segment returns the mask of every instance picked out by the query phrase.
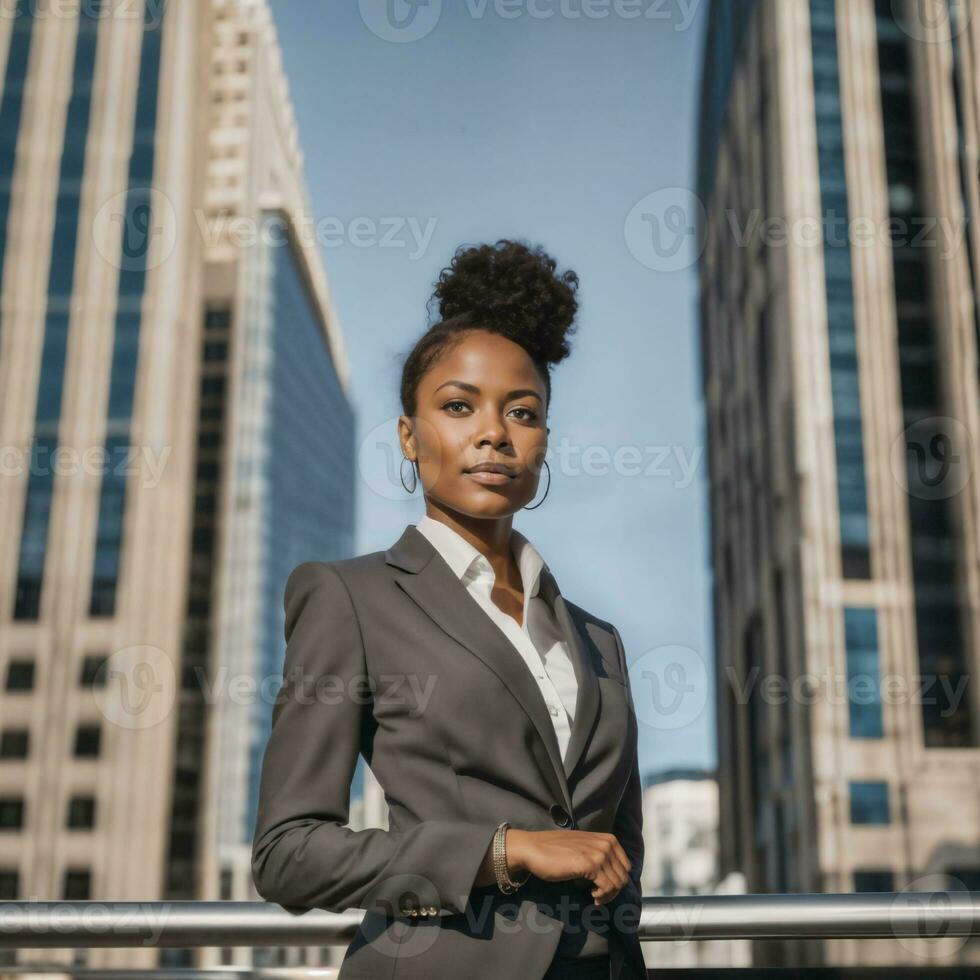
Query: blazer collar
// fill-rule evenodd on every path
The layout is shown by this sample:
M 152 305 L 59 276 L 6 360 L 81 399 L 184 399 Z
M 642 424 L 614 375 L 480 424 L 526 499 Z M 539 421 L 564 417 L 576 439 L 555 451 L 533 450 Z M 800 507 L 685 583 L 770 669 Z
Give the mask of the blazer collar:
M 468 587 L 470 574 L 479 574 L 473 571 L 474 563 L 478 562 L 483 574 L 493 575 L 492 569 L 480 550 L 447 525 L 424 514 L 414 526 L 433 544 L 461 581 Z M 511 529 L 511 549 L 519 568 L 524 590 L 524 614 L 526 617 L 530 600 L 540 595 L 542 571 L 550 571 L 543 558 L 526 536 L 516 529 Z M 549 588 L 541 597 L 553 608 L 553 588 Z
M 535 726 L 547 750 L 553 769 L 551 787 L 556 796 L 563 799 L 568 813 L 575 818 L 569 782 L 582 757 L 596 720 L 599 704 L 599 688 L 586 643 L 586 636 L 560 592 L 554 577 L 546 565 L 541 569 L 538 592 L 551 605 L 568 644 L 578 685 L 576 708 L 565 759 L 561 755 L 554 727 L 539 688 L 519 652 L 475 599 L 432 543 L 412 524 L 408 524 L 400 537 L 385 553 L 385 561 L 408 574 L 396 574 L 395 581 L 436 624 L 494 671 L 506 686 Z

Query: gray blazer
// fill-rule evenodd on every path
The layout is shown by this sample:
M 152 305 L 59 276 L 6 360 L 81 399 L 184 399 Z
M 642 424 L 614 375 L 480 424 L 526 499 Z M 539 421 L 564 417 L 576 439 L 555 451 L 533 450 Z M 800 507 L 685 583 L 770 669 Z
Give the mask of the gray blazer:
M 542 571 L 541 587 L 570 643 L 579 692 L 566 757 L 563 761 L 550 715 L 525 661 L 424 535 L 410 523 L 391 549 L 336 561 L 300 563 L 290 574 L 284 592 L 286 649 L 283 683 L 272 712 L 272 731 L 264 754 L 251 868 L 258 894 L 290 911 L 365 909 L 338 974 L 342 980 L 440 980 L 458 977 L 493 980 L 541 980 L 557 949 L 575 950 L 589 928 L 608 936 L 612 980 L 635 980 L 646 976 L 638 936 L 643 855 L 641 789 L 637 758 L 637 723 L 621 638 L 616 628 L 562 597 L 553 576 Z M 594 906 L 588 879 L 549 883 L 533 875 L 515 894 L 472 884 L 498 823 L 530 830 L 576 829 L 614 834 L 631 859 L 631 882 L 607 905 Z M 389 828 L 348 829 L 350 785 L 360 752 L 383 787 L 389 810 Z

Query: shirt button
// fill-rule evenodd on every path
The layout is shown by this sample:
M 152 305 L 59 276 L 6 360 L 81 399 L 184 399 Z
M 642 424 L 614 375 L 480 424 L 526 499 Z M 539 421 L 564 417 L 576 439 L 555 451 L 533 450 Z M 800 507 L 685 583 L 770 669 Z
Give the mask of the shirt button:
M 554 705 L 549 705 L 549 709 L 550 713 L 554 716 L 558 716 L 558 708 Z

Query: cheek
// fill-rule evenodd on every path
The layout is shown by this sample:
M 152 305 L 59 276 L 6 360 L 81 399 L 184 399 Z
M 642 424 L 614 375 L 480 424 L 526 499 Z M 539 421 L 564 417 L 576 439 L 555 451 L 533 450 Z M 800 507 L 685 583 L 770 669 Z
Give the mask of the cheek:
M 461 472 L 474 455 L 471 444 L 461 439 L 458 431 L 448 432 L 444 430 L 439 434 L 442 438 L 437 442 L 426 443 L 426 457 L 422 463 L 422 471 L 427 487 L 432 490 L 443 490 L 456 493 L 473 487 L 472 482 Z
M 446 474 L 453 475 L 461 469 L 465 444 L 461 440 L 461 433 L 454 428 L 441 423 L 440 418 L 417 420 L 416 442 L 422 469 L 429 482 L 440 482 Z

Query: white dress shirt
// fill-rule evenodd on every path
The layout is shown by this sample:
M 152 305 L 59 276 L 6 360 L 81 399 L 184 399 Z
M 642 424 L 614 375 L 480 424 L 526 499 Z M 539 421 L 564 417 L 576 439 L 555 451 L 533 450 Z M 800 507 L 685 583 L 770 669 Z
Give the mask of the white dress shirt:
M 495 575 L 492 565 L 481 552 L 445 523 L 424 515 L 415 525 L 439 552 L 470 593 L 504 633 L 521 655 L 537 683 L 552 719 L 563 760 L 569 742 L 571 721 L 574 717 L 578 686 L 566 639 L 551 607 L 538 593 L 540 574 L 547 566 L 540 554 L 522 533 L 511 528 L 511 547 L 521 574 L 524 593 L 522 625 L 499 608 L 491 598 Z

